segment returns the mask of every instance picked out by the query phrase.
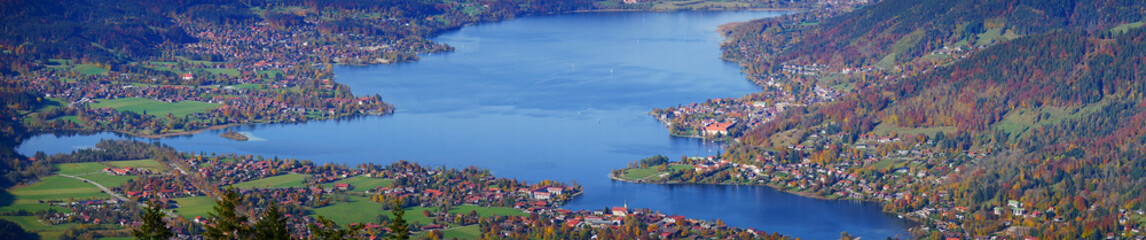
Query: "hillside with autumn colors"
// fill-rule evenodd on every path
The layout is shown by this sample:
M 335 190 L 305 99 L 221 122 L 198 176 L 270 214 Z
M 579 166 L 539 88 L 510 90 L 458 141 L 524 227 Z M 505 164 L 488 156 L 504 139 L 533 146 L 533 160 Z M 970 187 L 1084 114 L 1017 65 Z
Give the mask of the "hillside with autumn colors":
M 985 237 L 1063 239 L 1142 238 L 1146 223 L 1146 83 L 1145 3 L 1129 1 L 910 1 L 888 0 L 850 10 L 808 11 L 724 27 L 729 40 L 722 45 L 724 59 L 740 63 L 749 79 L 763 86 L 763 92 L 736 99 L 718 99 L 708 101 L 732 106 L 745 102 L 783 111 L 759 120 L 716 115 L 713 122 L 731 121 L 747 129 L 728 133 L 731 145 L 721 157 L 639 165 L 614 171 L 617 177 L 642 167 L 661 174 L 634 182 L 768 185 L 786 191 L 831 199 L 847 199 L 883 202 L 884 210 L 922 223 L 910 231 L 917 237 L 929 239 Z M 676 126 L 682 111 L 671 107 L 653 113 Z
M 789 131 L 797 131 L 801 135 L 833 130 L 841 132 L 840 143 L 853 144 L 878 128 L 898 129 L 903 132 L 942 128 L 954 130 L 934 135 L 919 134 L 912 136 L 891 131 L 888 136 L 905 135 L 921 142 L 942 141 L 950 144 L 935 144 L 934 151 L 957 153 L 966 151 L 992 153 L 987 157 L 965 163 L 961 171 L 951 172 L 938 184 L 907 187 L 905 192 L 925 193 L 943 191 L 949 193 L 949 202 L 969 209 L 969 216 L 958 226 L 971 235 L 983 235 L 1004 230 L 1007 225 L 1020 225 L 1039 230 L 1036 234 L 1054 239 L 1101 237 L 1106 234 L 1128 231 L 1135 225 L 1119 224 L 1121 213 L 1142 209 L 1146 204 L 1142 189 L 1146 189 L 1146 105 L 1144 97 L 1146 71 L 1142 65 L 1146 57 L 1146 29 L 1139 28 L 1121 35 L 1107 32 L 1065 31 L 1026 37 L 992 47 L 957 63 L 883 87 L 860 92 L 847 99 L 817 107 L 793 110 L 787 116 L 750 131 L 736 148 L 770 147 L 771 139 Z M 1013 218 L 989 214 L 1007 200 L 1018 201 L 1029 209 L 1048 210 L 1041 218 Z M 930 203 L 946 201 L 934 197 L 909 199 L 890 208 L 901 213 L 915 211 Z M 833 149 L 808 151 L 805 156 L 816 156 Z M 829 156 L 818 160 L 823 165 L 839 161 Z M 889 150 L 906 149 L 901 146 L 891 146 Z
M 1107 29 L 1122 23 L 1140 21 L 1143 17 L 1144 7 L 1132 1 L 1114 0 L 1090 1 L 1024 1 L 1018 0 L 952 1 L 887 0 L 848 13 L 830 14 L 814 11 L 781 18 L 760 19 L 745 24 L 737 31 L 731 31 L 731 42 L 725 46 L 752 49 L 747 51 L 726 51 L 726 57 L 748 61 L 759 73 L 779 71 L 782 63 L 803 65 L 818 64 L 836 68 L 873 66 L 881 63 L 888 64 L 911 63 L 938 49 L 961 47 L 972 48 L 1020 36 L 1035 35 L 1066 28 Z

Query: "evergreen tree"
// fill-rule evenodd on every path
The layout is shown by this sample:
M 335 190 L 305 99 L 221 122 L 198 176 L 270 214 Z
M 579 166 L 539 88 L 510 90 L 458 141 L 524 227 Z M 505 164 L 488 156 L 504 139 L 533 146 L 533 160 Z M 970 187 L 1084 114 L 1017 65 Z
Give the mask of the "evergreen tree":
M 264 212 L 262 218 L 256 222 L 253 229 L 256 239 L 263 240 L 284 240 L 291 239 L 290 230 L 284 217 L 276 203 L 272 203 Z
M 216 205 L 210 215 L 210 219 L 211 223 L 206 226 L 206 231 L 204 234 L 205 239 L 245 239 L 249 238 L 250 228 L 248 224 L 248 217 L 239 215 L 236 209 L 245 198 L 237 192 L 232 187 L 228 187 L 223 193 L 220 200 L 216 201 Z
M 159 204 L 153 202 L 152 204 L 141 213 L 142 225 L 137 229 L 132 229 L 132 236 L 137 239 L 146 240 L 165 240 L 174 236 L 173 232 L 163 219 L 164 215 L 161 211 Z
M 406 240 L 410 239 L 409 227 L 403 217 L 404 211 L 400 200 L 396 200 L 392 202 L 392 207 L 391 212 L 394 217 L 392 223 L 390 224 L 390 228 L 392 232 L 387 239 L 402 240 Z
M 354 239 L 365 226 L 364 224 L 359 224 L 343 229 L 338 225 L 332 221 L 320 215 L 318 215 L 316 220 L 321 226 L 311 223 L 308 226 L 312 234 L 312 239 L 321 240 L 335 240 Z

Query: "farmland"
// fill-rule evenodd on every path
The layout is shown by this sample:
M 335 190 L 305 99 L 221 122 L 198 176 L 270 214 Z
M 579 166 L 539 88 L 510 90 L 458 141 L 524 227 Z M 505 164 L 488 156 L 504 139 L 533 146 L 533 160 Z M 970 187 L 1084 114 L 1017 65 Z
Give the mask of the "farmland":
M 289 173 L 282 175 L 274 176 L 251 181 L 233 184 L 232 186 L 238 188 L 256 188 L 279 187 L 302 187 L 307 175 L 295 173 Z
M 212 210 L 215 204 L 214 200 L 206 196 L 198 196 L 194 197 L 174 198 L 180 207 L 175 209 L 175 213 L 188 219 L 192 219 L 196 216 L 208 217 L 208 213 Z
M 358 176 L 344 179 L 331 183 L 323 184 L 323 186 L 328 188 L 333 187 L 335 183 L 346 183 L 352 186 L 355 191 L 363 191 L 376 188 L 375 187 L 391 187 L 394 181 L 392 179 L 378 178 L 371 178 L 363 176 Z
M 15 198 L 16 204 L 33 202 L 37 200 L 68 200 L 69 198 L 80 199 L 86 199 L 95 198 L 100 199 L 109 197 L 109 195 L 102 193 L 98 188 L 91 184 L 78 180 L 61 176 L 50 176 L 39 179 L 41 181 L 25 186 L 16 188 L 9 191 Z
M 129 167 L 136 168 L 148 169 L 154 172 L 161 173 L 168 172 L 168 168 L 162 164 L 154 160 L 150 159 L 144 159 L 142 160 L 114 161 L 110 162 L 105 162 L 105 164 L 116 167 L 121 168 Z
M 158 116 L 164 116 L 171 114 L 177 117 L 184 117 L 192 113 L 204 112 L 218 107 L 221 105 L 209 103 L 191 101 L 187 101 L 172 103 L 163 102 L 155 100 L 140 98 L 122 98 L 118 99 L 113 99 L 99 100 L 91 105 L 92 108 L 111 108 L 120 111 L 128 111 L 142 114 L 145 113 Z

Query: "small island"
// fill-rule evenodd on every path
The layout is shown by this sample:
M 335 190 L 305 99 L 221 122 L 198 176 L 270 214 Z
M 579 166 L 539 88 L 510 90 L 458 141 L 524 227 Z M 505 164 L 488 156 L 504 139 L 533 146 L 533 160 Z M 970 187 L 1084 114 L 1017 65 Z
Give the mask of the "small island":
M 248 141 L 249 139 L 247 136 L 240 133 L 228 130 L 225 132 L 218 135 L 220 136 L 229 139 L 237 141 Z

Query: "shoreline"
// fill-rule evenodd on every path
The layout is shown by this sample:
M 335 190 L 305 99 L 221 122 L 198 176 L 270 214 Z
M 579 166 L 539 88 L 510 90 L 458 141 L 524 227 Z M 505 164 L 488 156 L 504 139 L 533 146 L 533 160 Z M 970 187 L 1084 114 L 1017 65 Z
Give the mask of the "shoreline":
M 210 130 L 217 130 L 240 126 L 268 124 L 286 124 L 290 123 L 301 124 L 314 121 L 336 120 L 372 116 L 378 116 L 382 117 L 393 114 L 393 112 L 384 112 L 382 113 L 361 113 L 348 116 L 330 118 L 316 119 L 300 122 L 264 122 L 232 123 L 212 126 L 195 130 L 157 134 L 141 134 L 115 130 L 71 130 L 67 132 L 80 133 L 90 133 L 94 134 L 99 133 L 114 133 L 128 136 L 155 140 L 156 139 L 160 139 L 177 136 L 192 135 L 198 134 Z M 30 132 L 32 136 L 36 135 L 54 133 L 52 132 Z
M 150 139 L 159 139 L 176 136 L 189 135 L 193 135 L 201 133 L 208 130 L 217 130 L 224 129 L 237 126 L 260 124 L 261 123 L 247 123 L 245 124 L 235 123 L 230 124 L 218 125 L 196 130 L 179 132 L 173 133 L 153 134 L 149 134 L 139 135 L 125 132 L 113 131 L 131 136 Z
M 737 184 L 715 183 L 691 183 L 687 182 L 665 183 L 646 182 L 638 180 L 636 181 L 625 179 L 618 176 L 611 171 L 609 174 L 610 180 L 619 181 L 637 184 L 670 185 L 711 185 L 734 186 L 765 186 L 781 192 L 795 195 L 806 198 L 829 201 L 842 201 L 865 202 L 880 204 L 881 206 L 885 203 L 871 200 L 841 199 L 830 199 L 811 192 L 795 191 L 786 190 L 775 184 L 770 183 L 761 185 L 757 184 Z M 901 219 L 907 220 L 913 226 L 908 228 L 909 230 L 915 227 L 922 225 L 924 221 L 922 221 L 914 216 L 911 216 L 906 213 L 887 212 L 881 210 L 880 212 L 895 216 Z
M 701 8 L 697 9 L 687 8 L 677 8 L 675 9 L 602 9 L 580 10 L 575 10 L 563 12 L 564 13 L 605 13 L 628 12 L 666 12 L 689 11 L 714 11 L 712 12 L 721 11 L 799 11 L 808 10 L 805 8 Z
M 613 180 L 626 182 L 630 183 L 641 184 L 668 185 L 712 185 L 735 186 L 766 186 L 774 189 L 778 191 L 796 195 L 803 197 L 821 200 L 827 200 L 831 201 L 840 200 L 870 202 L 875 202 L 873 201 L 846 199 L 830 199 L 811 192 L 795 191 L 784 190 L 779 185 L 771 184 L 772 183 L 762 185 L 754 184 L 738 184 L 716 183 L 696 183 L 682 182 L 670 183 L 666 182 L 662 183 L 641 181 L 642 180 L 631 180 L 619 177 L 612 172 L 610 172 L 609 177 Z

